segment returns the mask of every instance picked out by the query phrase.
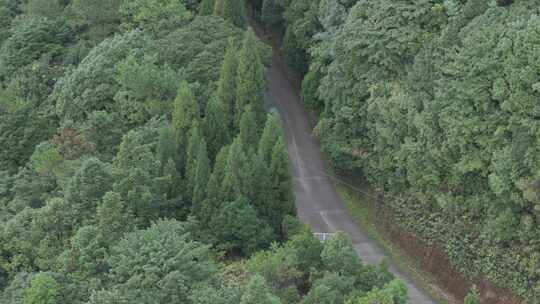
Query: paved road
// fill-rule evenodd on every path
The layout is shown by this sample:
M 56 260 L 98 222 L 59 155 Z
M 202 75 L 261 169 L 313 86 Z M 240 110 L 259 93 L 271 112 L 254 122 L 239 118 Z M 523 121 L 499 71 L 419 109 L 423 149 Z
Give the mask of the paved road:
M 374 241 L 370 240 L 365 232 L 361 230 L 348 213 L 344 202 L 337 193 L 334 184 L 325 174 L 327 166 L 320 152 L 320 145 L 317 139 L 313 137 L 309 117 L 293 85 L 288 81 L 282 64 L 278 56 L 274 53 L 272 65 L 268 73 L 269 85 L 269 99 L 273 101 L 284 121 L 285 138 L 288 148 L 288 152 L 291 160 L 295 182 L 296 199 L 298 212 L 300 219 L 313 227 L 314 232 L 330 233 L 340 231 L 348 233 L 351 237 L 355 247 L 364 262 L 372 264 L 379 263 L 385 254 Z M 391 262 L 391 271 L 407 283 L 412 304 L 428 304 L 435 303 L 431 298 L 417 288 L 411 278 L 398 271 L 393 262 Z

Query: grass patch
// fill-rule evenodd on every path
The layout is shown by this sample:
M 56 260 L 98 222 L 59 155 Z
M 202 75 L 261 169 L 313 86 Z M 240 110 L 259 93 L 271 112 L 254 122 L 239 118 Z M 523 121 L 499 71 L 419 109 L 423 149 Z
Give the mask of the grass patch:
M 438 303 L 444 304 L 457 303 L 446 294 L 436 285 L 428 274 L 419 270 L 418 263 L 397 247 L 389 240 L 377 229 L 375 221 L 376 216 L 373 202 L 373 198 L 365 194 L 371 192 L 367 186 L 361 189 L 364 193 L 360 192 L 342 184 L 336 184 L 337 191 L 345 202 L 351 215 L 360 227 L 367 233 L 370 238 L 378 243 L 378 244 L 395 263 L 399 270 L 411 276 L 419 288 L 428 294 Z

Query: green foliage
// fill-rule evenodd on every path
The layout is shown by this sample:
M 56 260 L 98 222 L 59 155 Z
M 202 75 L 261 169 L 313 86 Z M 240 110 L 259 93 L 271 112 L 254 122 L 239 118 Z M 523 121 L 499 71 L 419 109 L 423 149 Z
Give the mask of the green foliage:
M 120 114 L 133 124 L 138 125 L 145 123 L 150 118 L 159 115 L 164 115 L 170 112 L 171 104 L 176 95 L 180 81 L 180 76 L 168 65 L 163 66 L 156 64 L 156 58 L 146 56 L 141 58 L 130 55 L 125 60 L 118 64 L 117 69 L 116 80 L 121 88 L 116 94 L 114 98 L 120 109 Z
M 134 1 L 122 1 L 119 11 L 124 27 L 128 29 L 138 28 L 149 31 L 156 35 L 158 35 L 165 31 L 169 31 L 186 23 L 191 15 L 182 2 L 177 0 L 136 0 Z
M 282 11 L 283 8 L 280 5 L 280 0 L 264 0 L 263 3 L 261 15 L 261 20 L 265 27 L 269 29 L 274 29 L 280 26 L 283 21 L 282 16 L 283 12 Z
M 212 15 L 214 11 L 215 4 L 215 0 L 202 0 L 199 6 L 199 15 Z
M 48 142 L 45 142 L 38 145 L 35 150 L 31 157 L 31 161 L 33 169 L 37 172 L 41 174 L 47 175 L 51 175 L 58 174 L 61 169 L 61 166 L 63 162 L 63 158 L 59 151 L 57 146 Z
M 119 10 L 122 0 L 97 0 L 93 1 L 79 0 L 73 0 L 71 4 L 71 10 L 73 11 L 73 15 L 71 22 L 83 33 L 83 37 L 93 43 L 98 43 L 115 32 L 116 32 L 120 23 L 120 19 Z
M 248 256 L 260 249 L 268 246 L 273 238 L 272 232 L 269 226 L 258 218 L 255 210 L 246 199 L 241 198 L 229 203 L 225 203 L 219 213 L 212 221 L 212 230 L 218 242 L 218 247 L 232 254 L 240 254 Z
M 3 68 L 0 72 L 0 80 L 4 80 L 20 69 L 36 61 L 41 60 L 51 64 L 62 54 L 64 47 L 71 39 L 71 34 L 68 28 L 60 22 L 41 17 L 22 17 L 17 19 L 14 23 L 11 36 L 3 43 L 0 49 L 0 64 Z
M 31 282 L 31 286 L 25 292 L 23 303 L 26 304 L 55 304 L 59 303 L 60 299 L 60 287 L 54 278 L 45 273 L 40 273 L 33 277 Z
M 238 27 L 243 27 L 247 24 L 247 19 L 245 9 L 245 4 L 246 4 L 244 0 L 216 0 L 214 8 L 214 14 L 217 15 L 230 22 L 234 25 Z
M 233 121 L 229 109 L 225 103 L 221 102 L 217 97 L 213 97 L 208 101 L 205 113 L 205 117 L 203 123 L 204 134 L 208 144 L 208 155 L 211 160 L 214 160 L 221 148 L 231 142 L 231 122 Z
M 70 204 L 74 216 L 76 216 L 79 222 L 83 223 L 89 220 L 94 216 L 98 203 L 106 193 L 111 189 L 113 180 L 112 179 L 110 166 L 94 158 L 90 158 L 83 161 L 80 167 L 72 178 L 68 184 L 65 194 L 65 198 Z
M 150 0 L 122 1 L 0 0 L 0 146 L 0 297 L 3 303 L 146 304 L 150 303 L 197 304 L 301 303 L 311 290 L 322 289 L 314 282 L 329 282 L 325 293 L 344 293 L 339 284 L 325 277 L 339 277 L 323 261 L 323 245 L 294 218 L 292 179 L 278 114 L 266 114 L 264 96 L 266 89 L 265 65 L 270 65 L 272 50 L 258 39 L 252 29 L 244 31 L 247 21 L 244 1 Z M 342 280 L 358 290 L 347 293 L 366 292 L 389 281 L 389 273 L 383 267 L 363 267 Z M 287 3 L 266 1 L 265 10 L 276 28 Z M 285 19 L 314 10 L 303 1 Z M 300 24 L 294 37 L 308 37 Z M 335 254 L 335 260 L 345 259 L 347 254 Z M 494 177 L 493 186 L 502 184 Z M 235 260 L 254 256 L 250 261 Z M 317 77 L 310 89 L 320 83 Z M 301 45 L 307 50 L 307 38 Z M 263 2 L 255 2 L 259 10 Z
M 245 35 L 241 50 L 238 55 L 238 66 L 236 82 L 236 100 L 235 113 L 236 125 L 239 126 L 241 115 L 244 111 L 247 105 L 251 105 L 254 112 L 257 118 L 257 124 L 261 126 L 264 119 L 264 93 L 266 89 L 266 79 L 264 73 L 264 67 L 262 63 L 259 51 L 256 47 L 258 39 L 252 29 L 248 29 Z
M 193 124 L 200 119 L 200 113 L 199 106 L 193 95 L 192 91 L 188 83 L 184 81 L 182 81 L 178 90 L 177 96 L 174 102 L 173 107 L 171 124 L 176 142 L 177 152 L 177 156 L 176 160 L 178 168 L 184 168 L 186 164 L 186 156 L 189 138 L 189 131 Z
M 237 121 L 238 117 L 243 113 L 238 111 L 235 104 L 236 96 L 236 83 L 238 63 L 237 55 L 237 51 L 234 40 L 230 39 L 223 61 L 220 72 L 220 75 L 217 87 L 216 96 L 217 101 L 225 108 L 224 114 L 228 122 L 233 121 Z M 230 125 L 229 127 L 230 131 L 234 130 L 235 125 Z
M 469 292 L 465 298 L 464 300 L 464 304 L 480 304 L 480 295 L 478 290 L 476 286 L 474 286 Z
M 189 303 L 188 298 L 196 285 L 211 280 L 217 270 L 210 258 L 209 247 L 192 240 L 187 225 L 173 220 L 163 220 L 155 223 L 147 229 L 133 232 L 128 234 L 116 245 L 112 249 L 108 262 L 111 268 L 109 275 L 114 290 L 120 293 L 124 299 L 130 303 L 146 303 L 156 301 L 162 303 Z
M 80 121 L 87 117 L 91 112 L 103 110 L 109 112 L 114 109 L 114 97 L 119 89 L 119 85 L 116 80 L 116 65 L 126 59 L 133 49 L 140 49 L 149 42 L 140 32 L 128 32 L 122 35 L 118 35 L 105 40 L 92 50 L 84 60 L 74 69 L 58 81 L 52 94 L 51 98 L 55 103 L 57 115 L 62 118 L 76 121 Z
M 239 125 L 239 136 L 243 146 L 246 147 L 255 147 L 259 141 L 259 125 L 257 125 L 256 115 L 253 110 L 251 104 L 245 107 L 243 114 L 242 113 Z
M 278 298 L 272 295 L 268 289 L 263 278 L 259 276 L 254 276 L 250 281 L 246 287 L 246 290 L 241 299 L 240 304 L 277 304 L 281 303 Z

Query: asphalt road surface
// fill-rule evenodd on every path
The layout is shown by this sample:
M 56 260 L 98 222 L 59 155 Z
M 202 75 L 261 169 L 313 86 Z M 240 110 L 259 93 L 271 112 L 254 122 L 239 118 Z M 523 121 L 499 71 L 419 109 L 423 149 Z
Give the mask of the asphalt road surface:
M 349 234 L 357 251 L 364 262 L 371 264 L 378 264 L 385 256 L 390 263 L 390 270 L 398 277 L 404 281 L 409 289 L 410 303 L 415 304 L 425 304 L 436 303 L 429 296 L 418 288 L 409 276 L 399 271 L 393 262 L 376 243 L 367 236 L 348 213 L 344 202 L 337 193 L 334 183 L 326 174 L 327 166 L 320 151 L 320 145 L 317 139 L 313 137 L 309 116 L 302 103 L 297 92 L 286 76 L 284 68 L 278 55 L 274 54 L 271 68 L 268 72 L 269 88 L 269 97 L 273 106 L 277 108 L 283 120 L 285 137 L 292 166 L 295 185 L 296 199 L 298 214 L 302 221 L 312 226 L 314 232 L 327 233 L 342 231 Z

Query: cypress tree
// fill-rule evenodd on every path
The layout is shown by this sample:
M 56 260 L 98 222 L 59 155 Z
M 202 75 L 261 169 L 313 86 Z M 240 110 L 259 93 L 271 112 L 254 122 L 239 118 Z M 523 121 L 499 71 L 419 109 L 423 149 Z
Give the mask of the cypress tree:
M 176 159 L 175 159 L 179 172 L 184 172 L 186 163 L 186 153 L 189 136 L 189 131 L 194 121 L 198 121 L 200 117 L 199 107 L 197 102 L 188 83 L 185 81 L 181 82 L 173 107 L 172 118 L 172 127 L 176 144 Z
M 175 146 L 175 139 L 173 130 L 168 126 L 162 128 L 159 133 L 159 136 L 157 150 L 157 155 L 159 162 L 160 160 L 161 167 L 162 173 L 170 159 L 174 160 L 176 151 Z
M 230 142 L 230 122 L 226 105 L 214 97 L 207 103 L 206 114 L 204 122 L 204 132 L 208 147 L 208 154 L 210 159 L 214 159 L 221 148 Z
M 208 224 L 213 217 L 218 211 L 223 200 L 223 196 L 221 192 L 221 187 L 225 173 L 229 149 L 229 146 L 224 146 L 220 151 L 217 156 L 214 163 L 214 167 L 208 183 L 205 199 L 200 206 L 195 204 L 193 212 L 203 226 Z
M 261 155 L 257 153 L 253 153 L 250 157 L 245 170 L 243 188 L 242 192 L 250 201 L 256 209 L 258 214 L 267 222 L 271 225 L 275 232 L 279 232 L 270 220 L 271 220 L 272 210 L 268 209 L 271 208 L 271 202 L 272 197 L 271 186 L 272 188 L 270 177 L 269 168 L 262 159 Z M 279 229 L 279 223 L 276 227 Z
M 213 13 L 215 14 L 213 15 L 220 15 L 222 11 L 223 13 L 224 1 L 226 0 L 215 0 L 214 9 Z
M 210 162 L 208 158 L 206 144 L 205 146 L 204 139 L 199 146 L 199 150 L 197 156 L 197 161 L 195 171 L 194 180 L 192 201 L 194 208 L 200 208 L 200 206 L 206 197 L 206 192 L 208 187 L 208 183 L 211 173 Z
M 187 149 L 186 168 L 187 192 L 191 198 L 195 187 L 196 181 L 195 183 L 197 165 L 198 161 L 198 155 L 200 151 L 200 147 L 204 145 L 205 147 L 204 149 L 206 154 L 206 143 L 203 137 L 200 132 L 198 122 L 195 121 L 190 131 L 190 136 Z
M 228 47 L 226 51 L 220 72 L 220 76 L 216 93 L 217 101 L 227 110 L 224 112 L 225 120 L 229 125 L 230 132 L 234 130 L 235 115 L 236 83 L 238 63 L 237 56 L 237 50 L 235 44 L 234 39 L 230 37 Z
M 258 149 L 258 153 L 262 155 L 262 159 L 265 163 L 270 164 L 274 147 L 277 141 L 282 134 L 281 123 L 278 113 L 269 113 L 266 120 L 265 125 L 259 142 Z
M 245 9 L 245 0 L 217 0 L 214 10 L 214 14 L 220 16 L 224 19 L 230 22 L 236 26 L 241 28 L 245 27 L 247 19 Z
M 243 114 L 242 114 L 239 127 L 240 131 L 239 136 L 241 140 L 242 144 L 245 149 L 253 149 L 256 147 L 259 140 L 258 127 L 255 114 L 252 109 L 251 105 L 247 105 Z
M 203 15 L 201 16 L 208 15 L 212 15 L 213 11 L 214 13 L 215 4 L 215 0 L 202 0 L 202 1 L 199 7 L 199 15 Z
M 264 67 L 260 55 L 256 46 L 258 41 L 252 29 L 249 29 L 245 35 L 242 47 L 239 53 L 239 59 L 236 86 L 236 113 L 243 113 L 246 105 L 251 104 L 252 108 L 256 115 L 258 125 L 262 124 L 265 116 L 264 103 L 264 93 L 266 89 L 266 81 L 264 71 Z M 237 126 L 241 122 L 238 114 L 236 120 Z
M 269 206 L 269 210 L 273 210 L 275 212 L 271 221 L 273 225 L 280 225 L 282 220 L 285 215 L 290 215 L 295 214 L 294 197 L 293 186 L 288 155 L 282 137 L 279 137 L 273 149 L 270 167 L 271 190 L 272 192 L 270 201 L 272 206 Z
M 96 218 L 99 235 L 108 245 L 112 245 L 116 241 L 120 240 L 124 233 L 131 231 L 134 226 L 134 220 L 132 214 L 125 206 L 119 193 L 112 192 L 106 193 L 97 209 Z
M 246 158 L 241 141 L 238 136 L 233 142 L 229 149 L 225 170 L 225 173 L 222 184 L 221 189 L 222 194 L 225 201 L 233 201 L 240 197 L 243 193 L 243 176 L 246 163 Z
M 278 0 L 264 0 L 263 2 L 261 16 L 262 22 L 267 29 L 272 29 L 278 26 L 283 22 L 282 15 L 282 8 Z

